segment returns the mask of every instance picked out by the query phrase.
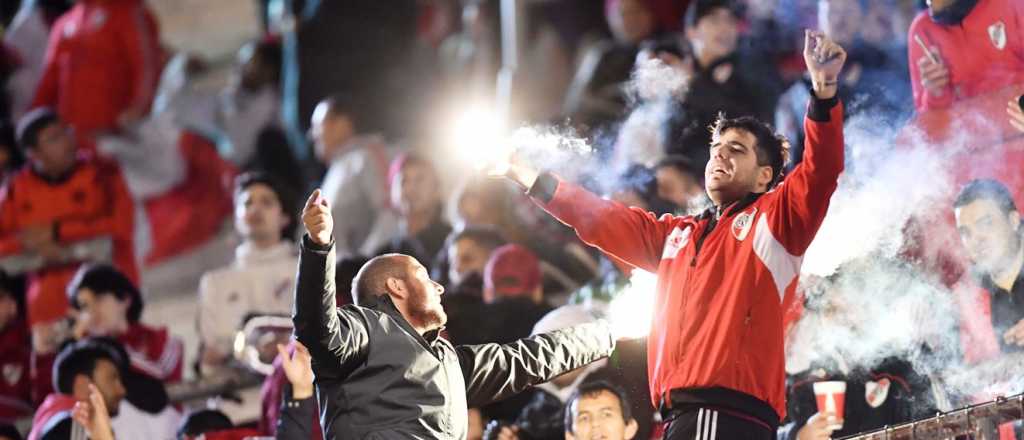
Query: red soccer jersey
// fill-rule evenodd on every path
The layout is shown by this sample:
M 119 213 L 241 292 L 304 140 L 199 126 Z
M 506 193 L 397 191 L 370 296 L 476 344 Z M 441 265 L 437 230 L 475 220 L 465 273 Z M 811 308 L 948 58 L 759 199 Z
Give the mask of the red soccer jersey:
M 139 323 L 130 325 L 127 331 L 116 339 L 123 344 L 129 356 L 132 369 L 166 383 L 178 382 L 182 379 L 183 365 L 183 344 L 181 340 L 169 334 L 165 328 L 157 328 L 149 327 Z
M 999 89 L 1014 84 L 1024 84 L 1024 2 L 1017 0 L 980 0 L 960 25 L 945 26 L 934 22 L 926 11 L 917 16 L 910 28 L 908 41 L 909 61 L 915 106 L 918 111 L 949 107 L 956 101 Z M 926 56 L 922 48 L 915 41 L 915 37 L 921 39 L 926 45 L 936 47 L 950 74 L 950 82 L 940 97 L 925 91 L 921 84 L 918 60 Z
M 42 177 L 27 166 L 11 177 L 0 191 L 0 256 L 16 255 L 24 252 L 17 235 L 26 227 L 43 224 L 55 224 L 56 239 L 62 244 L 108 236 L 112 240 L 114 265 L 137 284 L 139 279 L 133 250 L 133 204 L 119 171 L 111 165 L 81 158 L 74 169 L 66 178 L 54 180 Z M 27 291 L 28 325 L 55 320 L 64 316 L 68 305 L 65 289 L 77 268 L 76 264 L 47 266 L 30 275 Z
M 670 390 L 720 387 L 750 395 L 768 404 L 781 419 L 785 414 L 783 315 L 793 298 L 803 254 L 814 237 L 824 217 L 844 164 L 843 111 L 840 103 L 828 109 L 819 101 L 815 119 L 805 119 L 806 144 L 803 162 L 775 189 L 760 195 L 752 195 L 726 209 L 714 229 L 707 233 L 713 215 L 682 217 L 667 215 L 657 219 L 653 214 L 605 200 L 567 182 L 559 182 L 551 199 L 541 207 L 576 230 L 582 240 L 636 267 L 657 274 L 657 300 L 653 324 L 648 336 L 648 366 L 653 404 L 658 405 Z

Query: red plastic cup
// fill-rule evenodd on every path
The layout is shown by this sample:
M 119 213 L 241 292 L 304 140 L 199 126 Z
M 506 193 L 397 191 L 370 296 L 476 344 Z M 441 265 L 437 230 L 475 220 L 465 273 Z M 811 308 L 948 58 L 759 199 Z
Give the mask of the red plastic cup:
M 835 414 L 835 417 L 829 417 L 829 428 L 836 430 L 842 429 L 844 419 L 844 415 L 846 384 L 844 381 L 823 381 L 812 384 L 817 403 L 818 411 L 821 413 L 829 412 Z

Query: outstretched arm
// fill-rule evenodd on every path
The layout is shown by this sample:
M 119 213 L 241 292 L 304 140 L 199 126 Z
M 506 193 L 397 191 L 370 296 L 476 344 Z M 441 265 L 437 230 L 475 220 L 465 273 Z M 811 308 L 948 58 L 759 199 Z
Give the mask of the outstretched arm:
M 600 321 L 537 335 L 504 345 L 490 344 L 456 347 L 457 352 L 466 383 L 467 400 L 470 407 L 483 405 L 522 391 L 530 386 L 548 381 L 555 377 L 610 355 L 614 349 L 615 343 L 607 322 Z
M 334 246 L 331 237 L 333 225 L 330 208 L 318 189 L 311 195 L 303 211 L 303 219 L 307 232 L 302 240 L 293 314 L 294 330 L 297 340 L 307 347 L 312 357 L 312 367 L 318 378 L 340 378 L 346 364 L 359 356 L 368 347 L 368 336 L 365 323 L 359 315 L 350 311 L 339 310 L 336 305 L 335 264 Z

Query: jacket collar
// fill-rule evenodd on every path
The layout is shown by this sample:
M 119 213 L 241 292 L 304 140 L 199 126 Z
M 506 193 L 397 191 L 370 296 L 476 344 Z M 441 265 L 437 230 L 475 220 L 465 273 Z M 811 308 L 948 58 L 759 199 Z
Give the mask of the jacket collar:
M 758 200 L 764 193 L 749 193 L 741 199 L 721 207 L 713 206 L 697 216 L 697 220 L 699 221 L 711 219 L 716 219 L 723 217 L 729 217 L 740 211 L 744 210 Z
M 400 327 L 417 340 L 424 348 L 433 353 L 431 346 L 439 339 L 444 327 L 429 331 L 421 335 L 408 321 L 401 313 L 388 294 L 382 294 L 376 298 L 376 300 L 363 306 L 370 309 L 386 314 L 398 323 Z

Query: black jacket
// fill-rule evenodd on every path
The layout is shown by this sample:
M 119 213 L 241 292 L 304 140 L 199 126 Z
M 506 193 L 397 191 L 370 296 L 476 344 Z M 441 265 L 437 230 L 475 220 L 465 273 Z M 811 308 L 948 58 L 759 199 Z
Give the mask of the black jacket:
M 334 246 L 319 246 L 305 236 L 302 243 L 293 320 L 297 339 L 308 347 L 313 358 L 312 364 L 326 439 L 464 439 L 467 435 L 468 407 L 480 406 L 522 391 L 531 386 L 609 355 L 615 346 L 605 322 L 588 324 L 520 340 L 507 345 L 489 344 L 455 347 L 435 331 L 420 336 L 404 318 L 387 295 L 368 307 L 352 306 L 335 307 Z

